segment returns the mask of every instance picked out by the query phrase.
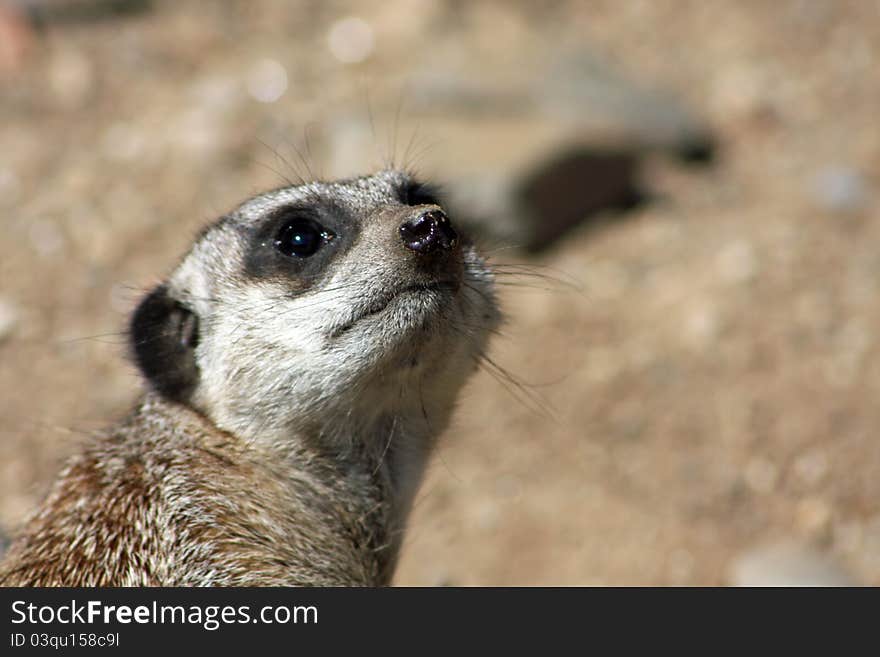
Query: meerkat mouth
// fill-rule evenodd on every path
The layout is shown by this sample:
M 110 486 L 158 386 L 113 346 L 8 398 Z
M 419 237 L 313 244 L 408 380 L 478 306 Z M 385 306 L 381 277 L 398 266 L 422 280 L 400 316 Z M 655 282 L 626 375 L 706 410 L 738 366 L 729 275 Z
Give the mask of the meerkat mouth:
M 454 294 L 460 287 L 460 282 L 449 280 L 443 280 L 424 283 L 415 283 L 398 289 L 377 299 L 358 315 L 344 324 L 334 329 L 331 333 L 331 338 L 337 338 L 343 335 L 359 322 L 370 317 L 379 315 L 391 306 L 405 297 L 435 293 L 444 294 Z

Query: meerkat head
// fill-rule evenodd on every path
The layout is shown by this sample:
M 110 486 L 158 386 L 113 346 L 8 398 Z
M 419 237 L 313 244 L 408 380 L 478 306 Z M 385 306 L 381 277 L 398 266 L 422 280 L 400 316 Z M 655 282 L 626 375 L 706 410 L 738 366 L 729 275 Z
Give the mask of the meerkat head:
M 205 229 L 176 270 L 141 302 L 130 323 L 135 360 L 153 389 L 165 397 L 197 409 L 224 429 L 253 440 L 282 440 L 293 431 L 317 431 L 321 436 L 353 422 L 367 423 L 384 417 L 417 418 L 438 431 L 445 424 L 457 393 L 485 348 L 487 336 L 499 321 L 491 273 L 470 242 L 455 229 L 431 189 L 399 171 L 385 171 L 372 176 L 327 183 L 311 183 L 272 191 L 249 200 Z

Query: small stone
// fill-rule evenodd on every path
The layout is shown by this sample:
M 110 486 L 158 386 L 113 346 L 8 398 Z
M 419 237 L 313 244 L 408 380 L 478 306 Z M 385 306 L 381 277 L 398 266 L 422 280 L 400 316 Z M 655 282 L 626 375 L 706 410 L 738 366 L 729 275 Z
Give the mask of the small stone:
M 794 541 L 783 541 L 750 549 L 735 559 L 731 565 L 729 579 L 734 586 L 758 587 L 774 586 L 779 587 L 808 586 L 854 586 L 859 585 L 844 568 L 828 555 Z

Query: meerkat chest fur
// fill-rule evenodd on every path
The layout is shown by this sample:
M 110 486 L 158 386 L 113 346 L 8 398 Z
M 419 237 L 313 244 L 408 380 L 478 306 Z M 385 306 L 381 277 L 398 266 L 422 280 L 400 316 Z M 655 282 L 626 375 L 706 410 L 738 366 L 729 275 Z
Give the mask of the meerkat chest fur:
M 470 242 L 456 231 L 432 190 L 403 172 L 389 170 L 365 177 L 284 188 L 254 197 L 204 230 L 173 273 L 144 298 L 131 319 L 131 351 L 150 389 L 125 421 L 95 441 L 70 464 L 0 566 L 0 581 L 7 583 L 212 585 L 387 584 L 392 576 L 408 513 L 437 435 L 447 426 L 458 393 L 484 353 L 488 336 L 499 321 L 491 271 Z

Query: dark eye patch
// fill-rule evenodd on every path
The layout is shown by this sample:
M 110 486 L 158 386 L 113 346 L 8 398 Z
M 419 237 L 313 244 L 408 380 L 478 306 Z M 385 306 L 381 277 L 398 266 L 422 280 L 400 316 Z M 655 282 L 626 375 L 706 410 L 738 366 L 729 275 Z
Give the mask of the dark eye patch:
M 335 237 L 334 233 L 311 218 L 298 216 L 294 216 L 285 220 L 282 224 L 274 239 L 274 246 L 279 252 L 288 257 L 305 258 L 312 256 Z
M 261 280 L 274 280 L 286 284 L 292 293 L 300 292 L 312 286 L 324 276 L 332 260 L 348 250 L 358 234 L 357 222 L 343 208 L 321 198 L 278 208 L 259 221 L 239 225 L 241 230 L 245 231 L 249 246 L 244 261 L 244 273 L 250 278 Z
M 409 181 L 400 191 L 400 199 L 402 203 L 409 206 L 432 205 L 442 205 L 439 195 L 439 189 L 434 185 L 413 181 Z

